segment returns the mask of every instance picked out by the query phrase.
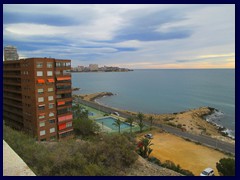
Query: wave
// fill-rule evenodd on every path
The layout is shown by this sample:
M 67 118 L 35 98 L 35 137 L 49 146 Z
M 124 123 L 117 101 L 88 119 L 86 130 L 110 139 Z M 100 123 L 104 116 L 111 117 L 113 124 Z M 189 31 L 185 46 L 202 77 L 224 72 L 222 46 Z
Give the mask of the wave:
M 224 113 L 216 109 L 215 109 L 212 114 L 209 115 L 205 117 L 205 120 L 210 123 L 217 127 L 218 127 L 219 131 L 223 133 L 229 137 L 233 139 L 235 139 L 234 132 L 234 131 L 223 126 L 218 123 L 224 116 Z

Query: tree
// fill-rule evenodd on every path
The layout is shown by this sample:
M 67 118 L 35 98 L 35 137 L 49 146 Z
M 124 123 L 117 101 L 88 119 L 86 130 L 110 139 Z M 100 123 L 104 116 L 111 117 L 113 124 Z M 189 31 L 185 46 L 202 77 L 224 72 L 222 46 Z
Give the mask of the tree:
M 154 144 L 151 143 L 151 140 L 147 138 L 143 138 L 139 141 L 138 145 L 138 149 L 137 150 L 138 154 L 145 158 L 148 158 L 150 154 L 152 151 L 153 150 L 149 147 Z
M 114 126 L 118 127 L 118 130 L 120 134 L 120 129 L 122 122 L 119 118 L 116 120 L 115 121 L 113 124 Z
M 144 126 L 143 120 L 144 118 L 144 114 L 140 112 L 137 114 L 138 121 L 139 119 L 138 123 L 140 130 L 141 133 Z
M 132 125 L 134 121 L 134 118 L 132 117 L 128 117 L 126 121 L 127 122 L 130 124 L 130 131 L 132 134 Z
M 72 107 L 74 118 L 77 119 L 81 117 L 81 114 L 84 108 L 79 104 L 77 104 Z
M 235 159 L 229 158 L 223 158 L 219 160 L 220 161 L 216 163 L 216 167 L 220 175 L 225 176 L 235 176 Z
M 153 120 L 154 120 L 152 115 L 151 117 L 150 115 L 149 119 L 150 123 L 150 130 L 152 130 Z
M 86 136 L 91 135 L 95 133 L 100 131 L 100 128 L 97 123 L 93 120 L 89 119 L 84 119 L 80 118 L 78 119 L 74 119 L 73 121 L 73 125 L 74 131 L 76 135 L 84 135 Z

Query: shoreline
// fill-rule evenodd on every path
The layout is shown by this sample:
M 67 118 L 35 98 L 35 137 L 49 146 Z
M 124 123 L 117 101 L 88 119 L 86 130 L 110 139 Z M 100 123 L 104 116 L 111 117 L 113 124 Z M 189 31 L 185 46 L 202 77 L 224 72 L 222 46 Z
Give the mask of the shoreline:
M 235 136 L 234 138 L 229 134 L 227 133 L 228 129 L 222 126 L 208 120 L 208 117 L 219 111 L 217 109 L 210 107 L 199 107 L 201 108 L 191 109 L 180 112 L 164 114 L 147 114 L 149 113 L 144 114 L 145 116 L 145 120 L 148 121 L 149 116 L 152 116 L 155 124 L 165 124 L 176 127 L 180 129 L 189 133 L 200 135 L 205 135 L 223 141 L 229 142 L 235 144 Z M 103 105 L 95 100 L 106 96 L 110 96 L 117 95 L 110 92 L 97 92 L 99 93 L 85 94 L 76 95 L 74 96 L 79 97 L 84 100 L 96 103 L 96 104 Z M 133 116 L 136 116 L 138 112 L 134 112 L 126 110 L 116 109 L 118 108 L 113 108 L 117 111 L 126 113 Z

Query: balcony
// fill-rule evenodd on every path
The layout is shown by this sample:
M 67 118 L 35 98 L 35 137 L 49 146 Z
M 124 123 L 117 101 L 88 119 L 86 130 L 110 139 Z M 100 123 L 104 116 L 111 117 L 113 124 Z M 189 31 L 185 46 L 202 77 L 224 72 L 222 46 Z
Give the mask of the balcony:
M 17 67 L 3 67 L 3 71 L 20 71 L 21 69 L 19 66 Z
M 14 81 L 16 82 L 12 81 L 3 81 L 3 84 L 6 85 L 19 86 L 21 86 L 21 82 Z
M 21 74 L 3 74 L 3 77 L 6 78 L 21 78 Z
M 16 102 L 14 102 L 10 100 L 5 100 L 4 99 L 3 104 L 14 107 L 21 109 L 22 109 L 22 103 Z
M 22 111 L 18 110 L 15 109 L 15 110 L 12 108 L 7 107 L 3 107 L 3 111 L 9 112 L 13 114 L 17 114 L 16 115 L 22 116 Z
M 17 114 L 13 114 L 9 112 L 4 111 L 6 112 L 3 112 L 3 115 L 4 119 L 9 119 L 22 123 L 23 121 L 23 120 L 22 116 L 16 115 Z
M 17 89 L 19 90 L 15 89 L 15 90 L 7 88 L 3 88 L 3 91 L 7 92 L 18 93 L 16 94 L 21 94 L 21 90 Z
M 70 89 L 58 89 L 56 90 L 56 94 L 60 94 L 71 93 L 72 91 L 71 87 Z
M 5 99 L 9 99 L 17 101 L 21 101 L 20 102 L 22 101 L 22 96 L 21 95 L 19 96 L 14 95 L 7 93 L 3 93 L 3 98 Z

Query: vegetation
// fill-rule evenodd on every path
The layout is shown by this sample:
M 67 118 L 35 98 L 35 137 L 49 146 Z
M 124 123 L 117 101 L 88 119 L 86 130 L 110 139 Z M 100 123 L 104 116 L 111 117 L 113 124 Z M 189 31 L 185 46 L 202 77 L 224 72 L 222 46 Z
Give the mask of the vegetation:
M 225 176 L 235 176 L 235 159 L 229 158 L 223 158 L 219 160 L 220 161 L 216 163 L 216 167 L 220 175 Z
M 188 176 L 194 176 L 194 175 L 191 171 L 187 170 L 181 168 L 179 164 L 177 165 L 175 165 L 172 161 L 168 160 L 164 162 L 161 166 L 166 168 L 171 169 L 175 171 L 180 173 L 181 174 Z
M 85 109 L 82 105 L 78 104 L 77 104 L 72 107 L 74 119 L 88 119 L 88 110 Z
M 120 133 L 120 131 L 122 122 L 118 117 L 118 120 L 117 118 L 113 124 L 115 126 L 118 128 L 118 132 Z
M 136 161 L 137 155 L 134 150 L 135 146 L 128 139 L 125 135 L 120 134 L 102 135 L 101 138 L 91 142 L 89 141 L 79 141 L 71 140 L 59 142 L 48 142 L 40 143 L 21 132 L 12 129 L 4 125 L 4 139 L 11 147 L 28 165 L 34 172 L 37 176 L 84 176 L 117 175 L 127 167 L 128 167 Z
M 150 123 L 150 130 L 152 130 L 153 120 L 154 120 L 152 115 L 151 117 L 150 115 L 149 119 Z
M 143 157 L 144 158 L 148 158 L 152 151 L 153 150 L 149 147 L 154 144 L 151 143 L 151 140 L 147 138 L 143 138 L 138 142 L 137 149 L 137 153 Z
M 127 122 L 130 124 L 130 131 L 132 134 L 132 125 L 134 121 L 134 118 L 132 117 L 128 117 L 126 121 Z
M 144 118 L 144 114 L 139 112 L 137 115 L 139 128 L 140 128 L 140 131 L 141 133 L 144 126 L 143 120 Z
M 73 122 L 74 133 L 77 135 L 81 135 L 86 136 L 92 135 L 100 131 L 100 127 L 99 126 L 94 120 L 88 119 L 78 118 L 80 119 L 74 119 Z

